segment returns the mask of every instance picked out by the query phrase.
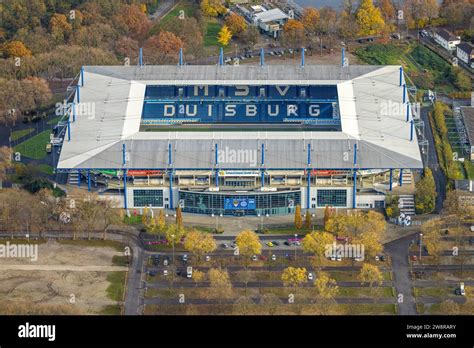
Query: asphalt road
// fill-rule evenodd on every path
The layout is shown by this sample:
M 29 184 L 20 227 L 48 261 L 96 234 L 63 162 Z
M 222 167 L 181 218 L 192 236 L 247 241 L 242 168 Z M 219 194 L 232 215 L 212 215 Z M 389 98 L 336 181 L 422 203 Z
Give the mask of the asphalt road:
M 402 300 L 398 302 L 399 312 L 400 315 L 417 315 L 415 300 L 412 291 L 412 281 L 409 274 L 408 255 L 409 247 L 411 240 L 415 238 L 416 233 L 403 238 L 389 243 L 385 245 L 385 251 L 391 256 L 393 275 L 393 280 L 395 289 L 398 296 L 401 294 L 403 296 Z

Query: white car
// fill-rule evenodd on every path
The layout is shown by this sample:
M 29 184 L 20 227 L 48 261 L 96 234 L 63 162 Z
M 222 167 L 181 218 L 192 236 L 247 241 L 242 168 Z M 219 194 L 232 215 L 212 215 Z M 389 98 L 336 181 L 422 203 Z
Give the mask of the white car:
M 274 253 L 271 257 L 272 262 L 273 261 L 276 261 L 276 256 Z
M 379 261 L 379 257 L 377 254 L 375 257 L 375 261 Z
M 258 261 L 258 257 L 255 255 L 253 255 L 252 258 L 253 261 Z
M 209 262 L 211 258 L 209 257 L 211 256 L 207 255 L 205 257 L 205 261 Z
M 337 259 L 338 263 L 340 261 L 342 261 L 342 257 L 339 255 L 338 254 Z
M 311 273 L 308 273 L 308 280 L 313 281 L 314 277 L 313 278 L 313 273 L 309 272 Z
M 336 255 L 334 254 L 332 254 L 330 258 L 331 261 L 335 261 L 336 259 Z
M 168 270 L 163 270 L 163 274 L 164 276 L 168 276 Z
M 474 225 L 470 227 L 470 231 L 473 232 L 474 232 Z
M 356 262 L 359 262 L 363 261 L 363 257 L 359 256 L 360 257 L 356 257 L 354 258 Z

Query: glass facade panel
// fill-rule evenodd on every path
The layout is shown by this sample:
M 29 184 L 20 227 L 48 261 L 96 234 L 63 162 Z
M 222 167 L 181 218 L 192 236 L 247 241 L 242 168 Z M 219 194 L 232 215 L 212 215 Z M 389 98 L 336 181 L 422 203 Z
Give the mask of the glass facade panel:
M 133 190 L 133 197 L 134 207 L 144 207 L 148 206 L 157 207 L 163 207 L 163 190 Z
M 192 213 L 209 214 L 240 215 L 281 215 L 294 213 L 295 206 L 301 203 L 301 191 L 267 193 L 257 194 L 253 193 L 243 194 L 216 194 L 200 192 L 179 191 L 179 199 L 184 201 L 184 206 L 183 211 Z
M 347 190 L 320 189 L 321 190 L 317 190 L 317 203 L 318 207 L 332 206 L 333 207 L 347 207 Z

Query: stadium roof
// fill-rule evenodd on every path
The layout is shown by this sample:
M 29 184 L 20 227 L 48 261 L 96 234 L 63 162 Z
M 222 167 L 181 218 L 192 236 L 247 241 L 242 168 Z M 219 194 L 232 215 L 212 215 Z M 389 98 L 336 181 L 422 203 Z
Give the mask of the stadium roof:
M 280 9 L 279 8 L 275 8 L 273 9 L 272 9 L 255 14 L 254 17 L 255 21 L 259 21 L 265 23 L 289 18 L 289 16 Z
M 271 169 L 303 169 L 307 167 L 307 143 L 311 144 L 311 167 L 325 169 L 353 169 L 354 143 L 358 146 L 356 167 L 362 169 L 423 168 L 416 135 L 410 140 L 411 125 L 406 120 L 406 107 L 403 103 L 402 89 L 399 85 L 399 66 L 320 66 L 268 65 L 263 67 L 246 65 L 234 66 L 146 66 L 142 67 L 112 66 L 94 66 L 84 67 L 84 86 L 80 88 L 80 103 L 90 112 L 76 117 L 75 123 L 71 120 L 71 141 L 64 140 L 58 165 L 58 169 L 122 168 L 122 144 L 126 145 L 128 156 L 126 168 L 144 169 L 149 168 L 168 169 L 168 143 L 172 145 L 173 169 L 209 169 L 215 166 L 214 144 L 218 144 L 219 149 L 258 150 L 265 144 L 265 167 Z M 264 84 L 289 85 L 317 85 L 326 84 L 337 85 L 342 130 L 338 132 L 310 131 L 247 131 L 243 132 L 201 131 L 190 132 L 168 131 L 140 132 L 140 124 L 146 84 L 172 85 L 215 84 L 241 85 Z M 220 164 L 221 169 L 253 169 L 244 163 L 230 165 Z
M 461 107 L 461 110 L 468 137 L 471 146 L 474 146 L 474 107 L 470 106 L 472 107 L 466 106 L 468 107 Z

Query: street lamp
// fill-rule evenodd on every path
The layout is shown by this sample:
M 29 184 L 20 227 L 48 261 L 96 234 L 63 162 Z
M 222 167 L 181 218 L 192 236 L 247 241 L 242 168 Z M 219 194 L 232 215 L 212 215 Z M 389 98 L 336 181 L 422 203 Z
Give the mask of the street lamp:
M 175 257 L 175 253 L 174 246 L 175 240 L 174 242 L 175 235 L 173 234 L 171 235 L 172 241 L 172 250 L 173 248 L 172 255 L 173 263 L 174 265 Z
M 296 262 L 297 250 L 297 236 L 299 235 L 295 234 L 294 233 L 295 239 L 294 243 L 295 247 L 295 260 Z
M 421 233 L 419 234 L 420 238 L 419 254 L 420 265 L 421 264 L 422 254 L 422 240 L 423 234 Z

